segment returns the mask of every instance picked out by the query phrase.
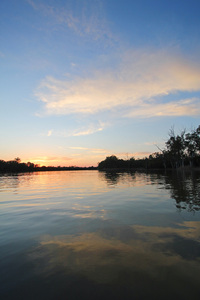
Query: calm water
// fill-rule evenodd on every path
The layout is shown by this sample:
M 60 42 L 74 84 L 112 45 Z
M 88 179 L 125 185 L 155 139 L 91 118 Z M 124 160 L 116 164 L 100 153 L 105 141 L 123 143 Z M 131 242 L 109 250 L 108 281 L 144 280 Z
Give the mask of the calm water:
M 43 172 L 27 174 L 0 176 L 0 299 L 138 299 L 144 299 L 152 297 L 152 299 L 200 299 L 200 173 L 195 172 L 187 173 L 154 174 L 138 173 L 120 173 L 116 174 L 94 171 L 63 171 L 58 172 Z

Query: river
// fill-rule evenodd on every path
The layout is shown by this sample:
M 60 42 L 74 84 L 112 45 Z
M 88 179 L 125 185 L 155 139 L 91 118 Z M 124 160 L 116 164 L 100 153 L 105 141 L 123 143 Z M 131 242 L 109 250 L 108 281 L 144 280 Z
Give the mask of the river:
M 0 176 L 0 299 L 70 299 L 110 299 L 144 299 L 152 297 L 152 299 L 199 299 L 200 291 L 200 172 L 194 172 L 144 173 L 140 172 L 126 173 L 110 173 L 95 171 L 52 171 Z

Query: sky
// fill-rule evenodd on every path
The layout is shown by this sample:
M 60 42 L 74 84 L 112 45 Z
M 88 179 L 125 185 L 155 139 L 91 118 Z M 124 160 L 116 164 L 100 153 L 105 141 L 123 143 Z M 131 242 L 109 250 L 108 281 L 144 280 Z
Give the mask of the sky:
M 200 126 L 200 0 L 47 0 L 0 0 L 0 159 L 8 161 L 20 156 L 22 162 L 30 161 L 36 164 L 56 166 L 94 166 L 112 154 L 122 159 L 147 157 L 152 153 L 164 148 L 170 129 L 174 128 L 177 135 L 184 129 L 190 131 Z

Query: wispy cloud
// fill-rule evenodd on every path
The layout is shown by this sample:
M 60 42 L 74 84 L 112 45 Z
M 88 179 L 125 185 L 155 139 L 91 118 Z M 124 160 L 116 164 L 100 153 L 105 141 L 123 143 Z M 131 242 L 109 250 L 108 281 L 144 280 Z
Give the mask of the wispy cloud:
M 78 130 L 70 134 L 72 136 L 81 136 L 94 134 L 94 133 L 102 131 L 104 129 L 104 125 L 102 124 L 103 125 L 99 127 L 91 126 L 89 128 L 82 130 Z
M 86 151 L 91 153 L 100 154 L 110 154 L 110 151 L 105 149 L 99 148 L 95 148 L 79 147 L 69 147 L 69 149 L 82 151 Z
M 92 1 L 94 0 L 80 1 L 74 0 L 74 5 L 72 6 L 69 2 L 62 6 L 56 6 L 50 5 L 42 1 L 32 0 L 26 0 L 32 7 L 33 9 L 38 11 L 46 17 L 50 17 L 55 27 L 56 25 L 60 27 L 61 25 L 65 26 L 79 36 L 87 36 L 91 37 L 95 40 L 107 39 L 108 41 L 113 39 L 111 32 L 110 32 L 108 24 L 104 16 L 104 12 L 101 0 Z
M 129 159 L 132 157 L 136 158 L 141 158 L 148 157 L 152 152 L 147 151 L 139 152 L 112 152 L 111 150 L 100 148 L 96 148 L 78 147 L 69 147 L 69 149 L 75 150 L 90 154 L 97 155 L 96 157 L 98 157 L 102 159 L 102 160 L 105 159 L 105 156 L 116 155 L 118 158 Z
M 148 151 L 149 152 L 134 152 L 132 156 L 136 158 L 142 158 L 147 157 L 152 153 Z
M 50 156 L 37 156 L 39 157 L 34 157 L 30 158 L 30 161 L 34 163 L 43 164 L 48 163 L 46 164 L 53 163 L 61 161 L 68 161 L 72 159 L 71 157 L 66 157 Z
M 61 115 L 74 114 L 93 114 L 105 111 L 114 111 L 118 110 L 122 116 L 131 117 L 174 116 L 196 116 L 200 114 L 200 99 L 196 97 L 173 101 L 172 97 L 167 103 L 164 97 L 165 95 L 171 96 L 179 92 L 192 92 L 200 90 L 200 66 L 193 65 L 191 61 L 185 59 L 179 55 L 174 55 L 161 51 L 154 52 L 135 51 L 124 54 L 113 72 L 106 70 L 101 73 L 94 72 L 94 74 L 85 78 L 77 78 L 70 80 L 59 80 L 52 77 L 48 77 L 42 81 L 37 93 L 37 97 L 44 103 L 44 109 L 47 114 Z M 87 134 L 87 130 L 79 133 L 81 134 Z
M 70 149 L 77 150 L 88 150 L 90 148 L 84 147 L 69 147 Z
M 144 103 L 138 108 L 133 109 L 125 116 L 132 117 L 150 117 L 157 116 L 155 117 L 170 116 L 191 116 L 200 115 L 200 98 L 192 98 L 190 99 L 186 99 L 178 101 L 170 102 L 171 103 L 158 104 L 154 101 L 153 100 L 151 104 Z
M 148 151 L 144 152 L 146 151 L 141 151 L 143 152 L 122 152 L 114 153 L 114 155 L 115 155 L 119 158 L 125 159 L 129 159 L 133 157 L 137 159 L 138 158 L 142 158 L 147 157 L 152 153 Z
M 49 137 L 51 136 L 66 137 L 72 137 L 90 135 L 104 130 L 104 128 L 108 126 L 108 122 L 107 124 L 102 122 L 97 122 L 97 124 L 90 124 L 84 127 L 79 128 L 75 130 L 70 131 L 64 130 L 54 130 L 52 129 L 47 132 L 47 134 L 41 134 Z

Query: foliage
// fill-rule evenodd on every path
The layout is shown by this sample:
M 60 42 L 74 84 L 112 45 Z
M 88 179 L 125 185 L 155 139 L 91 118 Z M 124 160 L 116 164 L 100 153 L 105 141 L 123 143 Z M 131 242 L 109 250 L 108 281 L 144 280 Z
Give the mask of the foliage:
M 184 129 L 181 133 L 176 135 L 173 128 L 169 131 L 169 137 L 165 144 L 166 148 L 152 154 L 147 158 L 138 159 L 132 158 L 128 160 L 119 159 L 114 155 L 108 157 L 103 161 L 98 164 L 98 169 L 133 169 L 142 168 L 149 169 L 153 168 L 156 169 L 171 168 L 175 168 L 184 167 L 185 165 L 196 166 L 200 166 L 200 126 L 194 131 L 187 133 Z

